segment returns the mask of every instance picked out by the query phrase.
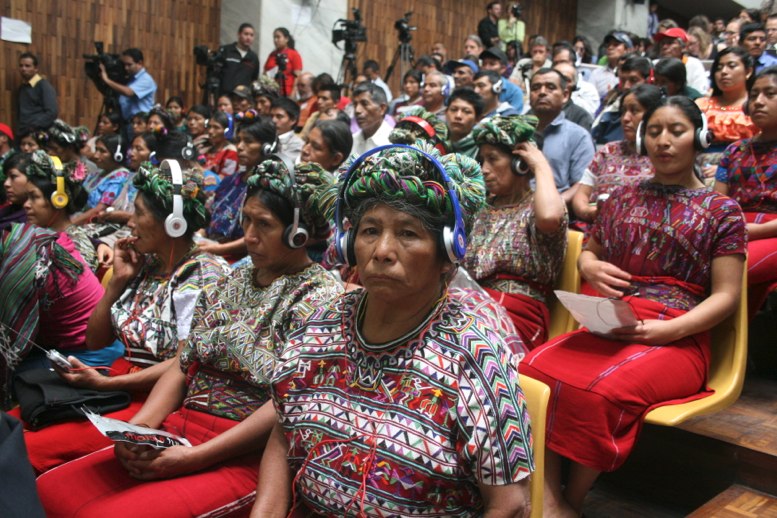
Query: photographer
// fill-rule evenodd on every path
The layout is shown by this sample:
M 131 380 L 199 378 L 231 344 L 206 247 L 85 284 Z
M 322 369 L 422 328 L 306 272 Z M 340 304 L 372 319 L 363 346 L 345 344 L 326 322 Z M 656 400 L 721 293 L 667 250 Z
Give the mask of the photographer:
M 250 86 L 252 82 L 258 79 L 259 69 L 259 60 L 257 54 L 250 49 L 255 37 L 255 28 L 249 23 L 244 23 L 239 26 L 237 34 L 237 42 L 222 46 L 219 50 L 220 59 L 223 63 L 219 95 L 230 94 L 238 85 Z
M 264 66 L 264 72 L 274 78 L 279 84 L 281 88 L 281 95 L 288 97 L 293 91 L 296 78 L 302 70 L 302 59 L 298 52 L 294 49 L 295 45 L 294 39 L 286 28 L 280 27 L 273 30 L 273 41 L 275 46 L 275 50 L 269 54 Z
M 119 103 L 123 119 L 128 122 L 138 112 L 149 112 L 154 105 L 157 86 L 152 77 L 143 66 L 143 52 L 136 48 L 131 48 L 122 52 L 121 58 L 125 71 L 131 78 L 126 85 L 121 84 L 111 80 L 103 63 L 99 65 L 101 77 L 107 86 L 119 94 Z
M 506 44 L 511 41 L 518 41 L 522 47 L 525 35 L 525 24 L 521 17 L 521 7 L 519 2 L 512 2 L 507 11 L 507 18 L 498 19 L 498 34 L 501 41 L 500 45 L 503 51 L 506 50 Z

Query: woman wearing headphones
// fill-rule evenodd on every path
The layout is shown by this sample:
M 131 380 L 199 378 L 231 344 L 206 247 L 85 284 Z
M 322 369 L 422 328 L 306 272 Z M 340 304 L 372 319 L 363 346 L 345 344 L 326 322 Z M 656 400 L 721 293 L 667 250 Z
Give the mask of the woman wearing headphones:
M 204 168 L 218 175 L 220 179 L 233 175 L 237 171 L 238 161 L 238 156 L 236 147 L 231 141 L 234 134 L 234 120 L 232 115 L 221 112 L 217 112 L 208 120 L 208 133 L 210 146 L 207 150 L 205 156 L 206 161 Z
M 197 303 L 189 337 L 143 407 L 130 421 L 166 430 L 189 439 L 194 447 L 175 446 L 162 450 L 122 443 L 52 471 L 38 479 L 40 495 L 49 513 L 66 516 L 82 513 L 175 516 L 198 516 L 228 506 L 233 513 L 251 506 L 257 482 L 259 454 L 277 418 L 270 397 L 274 366 L 298 320 L 318 306 L 337 298 L 342 290 L 339 285 L 323 268 L 308 259 L 305 248 L 309 241 L 324 239 L 330 232 L 331 207 L 335 196 L 335 177 L 313 164 L 302 165 L 290 172 L 282 161 L 268 160 L 259 165 L 248 181 L 248 192 L 242 210 L 242 222 L 251 263 L 239 267 L 204 291 Z
M 342 181 L 336 214 L 341 259 L 357 269 L 364 287 L 323 304 L 291 332 L 279 360 L 272 386 L 278 416 L 263 455 L 253 517 L 287 516 L 288 507 L 303 503 L 311 514 L 326 516 L 433 516 L 520 516 L 528 505 L 528 477 L 533 469 L 529 430 L 517 375 L 517 360 L 509 350 L 515 337 L 501 334 L 495 303 L 474 296 L 464 299 L 446 288 L 466 250 L 466 219 L 482 205 L 484 192 L 477 164 L 468 158 L 396 145 L 373 149 L 351 164 Z
M 703 115 L 695 104 L 685 97 L 669 97 L 644 115 L 640 136 L 655 170 L 654 177 L 639 184 L 620 187 L 602 205 L 578 264 L 583 278 L 599 296 L 624 300 L 637 318 L 636 325 L 612 329 L 607 335 L 594 334 L 584 328 L 554 339 L 529 353 L 520 365 L 521 373 L 540 380 L 551 387 L 546 443 L 544 512 L 549 516 L 580 516 L 585 496 L 600 472 L 616 470 L 628 457 L 636 441 L 642 418 L 649 408 L 671 400 L 690 398 L 705 390 L 710 356 L 708 331 L 736 309 L 739 299 L 746 248 L 744 218 L 736 201 L 707 189 L 695 174 L 695 156 L 709 136 L 703 134 Z M 568 480 L 562 491 L 561 478 L 561 457 L 572 460 Z
M 547 299 L 562 269 L 566 247 L 567 217 L 565 205 L 554 183 L 552 169 L 532 140 L 537 122 L 533 116 L 496 117 L 477 124 L 473 131 L 474 138 L 479 147 L 479 155 L 488 196 L 488 204 L 476 214 L 470 236 L 470 249 L 462 264 L 478 283 L 507 310 L 526 348 L 531 349 L 545 342 L 550 318 L 547 306 Z M 537 187 L 533 193 L 530 184 L 533 174 Z
M 199 244 L 200 250 L 232 259 L 238 259 L 246 255 L 246 247 L 239 219 L 239 214 L 245 198 L 247 180 L 261 162 L 280 151 L 280 146 L 277 141 L 275 125 L 270 117 L 260 116 L 253 110 L 249 110 L 243 117 L 238 128 L 236 143 L 238 160 L 243 172 L 234 174 L 223 179 L 216 190 L 209 208 L 212 218 L 205 234 L 209 241 Z
M 188 335 L 196 301 L 203 288 L 214 283 L 229 270 L 222 260 L 196 249 L 192 237 L 194 232 L 208 223 L 208 216 L 204 206 L 200 177 L 188 171 L 181 174 L 177 163 L 171 160 L 163 162 L 161 169 L 147 164 L 140 167 L 133 181 L 138 191 L 135 201 L 135 210 L 128 223 L 132 235 L 116 242 L 113 259 L 113 273 L 104 295 L 91 314 L 86 334 L 86 344 L 89 349 L 96 350 L 111 345 L 117 338 L 125 345 L 125 356 L 111 365 L 110 376 L 104 376 L 73 358 L 68 358 L 73 366 L 72 372 L 60 372 L 61 377 L 73 385 L 99 390 L 124 390 L 137 394 L 129 408 L 111 415 L 119 419 L 129 418 L 137 411 L 146 395 L 165 370 L 172 364 L 180 344 Z M 99 449 L 111 443 L 88 423 L 65 423 L 27 434 L 26 439 L 31 462 L 39 473 L 62 463 Z M 173 195 L 175 183 L 181 185 L 180 200 Z
M 123 137 L 119 134 L 110 134 L 99 137 L 95 145 L 94 162 L 100 170 L 95 173 L 88 175 L 84 181 L 84 188 L 89 193 L 85 210 L 73 219 L 74 224 L 83 224 L 88 223 L 103 213 L 107 208 L 112 206 L 116 198 L 122 190 L 130 175 L 130 171 L 123 165 L 126 157 L 127 147 Z
M 69 236 L 81 256 L 92 271 L 97 271 L 98 263 L 95 248 L 86 231 L 81 227 L 73 224 L 71 216 L 85 205 L 88 193 L 84 188 L 83 183 L 62 171 L 58 173 L 54 164 L 44 151 L 38 150 L 31 155 L 30 165 L 26 168 L 27 184 L 27 199 L 24 204 L 27 217 L 27 222 L 57 232 L 64 232 Z M 60 174 L 64 180 L 61 192 L 57 182 Z M 60 199 L 61 193 L 66 196 Z

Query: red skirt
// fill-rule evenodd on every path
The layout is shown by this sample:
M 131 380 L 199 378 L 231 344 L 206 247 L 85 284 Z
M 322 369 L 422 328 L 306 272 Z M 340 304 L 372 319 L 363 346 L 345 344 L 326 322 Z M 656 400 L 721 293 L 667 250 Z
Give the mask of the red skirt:
M 59 423 L 36 431 L 24 429 L 24 438 L 31 464 L 37 474 L 43 473 L 54 467 L 96 451 L 112 444 L 112 441 L 103 436 L 88 420 Z M 143 405 L 147 394 L 135 394 L 130 405 L 126 408 L 106 415 L 106 417 L 127 421 L 135 415 Z M 119 357 L 112 365 L 112 375 L 119 375 L 131 372 L 134 367 L 131 363 Z M 17 413 L 16 417 L 22 418 Z
M 645 413 L 653 407 L 704 396 L 709 362 L 709 333 L 704 333 L 684 338 L 666 346 L 648 346 L 602 338 L 582 329 L 561 336 L 530 352 L 518 367 L 521 373 L 546 383 L 551 389 L 546 431 L 546 444 L 551 450 L 578 463 L 600 471 L 612 471 L 620 467 L 629 455 L 636 441 Z M 639 319 L 671 319 L 685 313 L 648 300 L 627 297 Z
M 241 457 L 212 467 L 205 471 L 170 479 L 154 481 L 139 481 L 130 477 L 114 456 L 113 445 L 53 469 L 37 478 L 37 487 L 47 517 L 75 517 L 79 518 L 117 516 L 169 517 L 212 516 L 248 516 L 254 502 L 260 458 L 259 454 Z M 195 446 L 211 439 L 235 426 L 239 422 L 188 409 L 182 409 L 168 416 L 163 425 L 164 429 L 183 435 Z
M 546 342 L 550 316 L 547 306 L 542 302 L 525 295 L 507 293 L 487 288 L 483 288 L 494 300 L 504 307 L 514 324 L 519 335 L 527 350 L 531 350 Z
M 777 237 L 748 241 L 748 315 L 751 321 L 762 305 L 770 292 L 777 289 Z M 745 213 L 745 218 L 748 223 L 765 223 L 777 218 L 777 214 Z

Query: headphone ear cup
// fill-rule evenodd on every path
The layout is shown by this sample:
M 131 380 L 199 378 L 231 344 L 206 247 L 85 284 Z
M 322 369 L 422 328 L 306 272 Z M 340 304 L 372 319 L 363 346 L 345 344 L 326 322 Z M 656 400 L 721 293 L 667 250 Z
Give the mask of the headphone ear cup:
M 289 248 L 296 249 L 304 247 L 308 240 L 309 235 L 306 229 L 302 226 L 298 226 L 295 231 L 294 225 L 288 225 L 284 230 L 283 238 L 284 242 Z
M 498 95 L 502 92 L 503 86 L 503 80 L 499 79 L 496 83 L 492 85 L 492 89 L 493 93 Z
M 640 121 L 637 129 L 636 136 L 635 146 L 638 154 L 641 155 L 646 155 L 647 153 L 644 140 L 643 129 L 643 121 Z
M 705 113 L 702 110 L 701 114 L 702 122 L 702 127 L 698 129 L 695 133 L 695 143 L 697 151 L 703 151 L 709 148 L 713 140 L 713 134 L 709 131 L 707 118 Z
M 113 156 L 115 162 L 118 163 L 122 163 L 124 159 L 124 156 L 121 150 L 121 142 L 119 142 Z
M 356 260 L 353 241 L 353 236 L 352 229 L 348 229 L 336 235 L 335 244 L 335 248 L 337 253 L 337 257 L 340 262 L 352 267 L 356 265 Z
M 267 143 L 263 144 L 262 148 L 263 156 L 268 157 L 274 153 L 277 147 L 277 139 L 271 143 Z

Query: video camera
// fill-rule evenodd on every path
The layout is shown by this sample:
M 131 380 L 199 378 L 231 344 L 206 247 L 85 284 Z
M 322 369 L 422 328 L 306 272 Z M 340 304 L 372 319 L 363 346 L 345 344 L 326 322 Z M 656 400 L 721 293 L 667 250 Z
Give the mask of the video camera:
M 110 80 L 120 84 L 127 84 L 130 78 L 126 72 L 123 63 L 118 54 L 108 54 L 104 52 L 104 44 L 100 41 L 95 41 L 94 44 L 96 50 L 96 54 L 82 54 L 85 60 L 84 69 L 87 76 L 95 85 L 100 93 L 105 97 L 115 97 L 115 92 L 102 80 L 100 69 L 100 64 L 103 64 Z
M 224 64 L 224 57 L 220 49 L 212 51 L 205 45 L 198 45 L 193 48 L 196 64 L 202 66 L 206 66 L 206 80 L 203 86 L 207 92 L 211 92 L 218 93 L 221 83 L 221 74 Z
M 409 33 L 418 29 L 414 26 L 410 26 L 409 18 L 413 15 L 413 12 L 405 12 L 404 17 L 396 21 L 394 25 L 395 29 L 399 32 L 399 39 L 401 43 L 409 43 L 412 39 L 412 35 Z
M 349 48 L 355 48 L 355 42 L 367 42 L 366 29 L 362 24 L 361 17 L 361 11 L 357 8 L 352 9 L 354 20 L 340 19 L 335 22 L 337 28 L 333 28 L 332 33 L 332 43 L 336 46 L 341 41 L 345 41 L 346 50 Z

